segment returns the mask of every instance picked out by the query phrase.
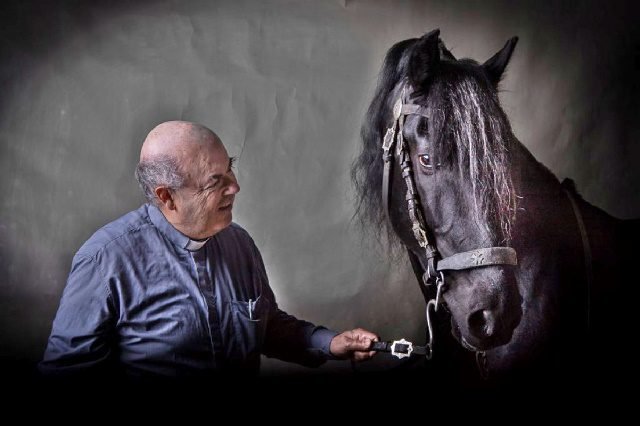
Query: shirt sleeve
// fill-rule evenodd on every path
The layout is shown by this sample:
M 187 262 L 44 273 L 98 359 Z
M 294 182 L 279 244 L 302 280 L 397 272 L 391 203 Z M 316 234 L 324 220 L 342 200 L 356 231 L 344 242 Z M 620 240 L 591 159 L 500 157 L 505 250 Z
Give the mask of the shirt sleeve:
M 262 296 L 268 300 L 268 318 L 263 353 L 269 357 L 274 357 L 285 361 L 292 362 L 311 367 L 319 366 L 329 359 L 335 359 L 329 350 L 331 341 L 338 333 L 321 326 L 317 326 L 307 321 L 301 320 L 279 309 L 275 296 L 270 286 L 262 258 L 258 250 L 254 245 L 255 264 L 257 271 L 261 276 L 262 286 Z
M 114 305 L 99 266 L 93 258 L 76 255 L 61 300 L 43 358 L 38 367 L 41 373 L 48 376 L 65 376 L 83 373 L 101 373 L 108 363 L 112 350 L 110 344 L 114 320 Z
M 263 353 L 267 356 L 311 367 L 319 366 L 329 359 L 335 359 L 329 351 L 331 339 L 338 333 L 321 326 L 317 326 L 309 322 L 297 318 L 279 309 L 275 301 L 275 297 L 272 296 L 270 305 Z
M 330 359 L 339 359 L 332 355 L 330 351 L 330 344 L 332 340 L 335 336 L 339 334 L 338 332 L 328 329 L 324 327 L 318 326 L 314 330 L 311 336 L 311 347 L 316 349 L 320 351 L 325 358 Z

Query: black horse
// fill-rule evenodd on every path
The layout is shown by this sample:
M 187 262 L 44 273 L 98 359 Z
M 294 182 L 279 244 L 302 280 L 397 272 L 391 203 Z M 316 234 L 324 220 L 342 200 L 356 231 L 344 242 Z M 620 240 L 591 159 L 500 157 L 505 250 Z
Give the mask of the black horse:
M 490 383 L 527 383 L 534 378 L 538 384 L 551 379 L 557 384 L 589 383 L 623 374 L 629 363 L 630 287 L 634 285 L 623 273 L 634 265 L 632 242 L 640 235 L 638 221 L 620 221 L 583 200 L 569 179 L 562 183 L 516 139 L 498 99 L 498 86 L 518 39 L 510 39 L 502 49 L 483 64 L 470 59 L 456 59 L 439 38 L 437 29 L 419 38 L 398 42 L 387 52 L 379 82 L 362 127 L 362 151 L 353 166 L 352 175 L 358 194 L 358 216 L 369 226 L 386 228 L 391 239 L 397 237 L 407 249 L 425 297 L 433 300 L 440 284 L 444 308 L 438 311 L 439 321 L 449 311 L 454 345 L 435 338 L 434 359 L 467 360 L 455 350 L 479 361 L 477 370 L 496 380 Z

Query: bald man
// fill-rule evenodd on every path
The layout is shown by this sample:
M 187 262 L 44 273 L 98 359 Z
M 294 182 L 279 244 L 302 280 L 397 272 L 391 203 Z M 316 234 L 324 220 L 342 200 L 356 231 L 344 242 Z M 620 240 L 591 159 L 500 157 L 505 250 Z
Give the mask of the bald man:
M 359 329 L 338 333 L 296 318 L 279 309 L 269 284 L 260 253 L 248 233 L 231 219 L 234 198 L 240 189 L 233 171 L 233 162 L 217 135 L 205 127 L 191 122 L 171 121 L 156 126 L 145 139 L 135 175 L 149 203 L 98 230 L 76 253 L 43 359 L 39 366 L 42 373 L 55 375 L 110 374 L 115 371 L 134 376 L 202 376 L 214 372 L 258 372 L 261 354 L 309 366 L 318 366 L 327 359 L 369 359 L 374 353 L 366 350 L 378 336 L 365 330 Z

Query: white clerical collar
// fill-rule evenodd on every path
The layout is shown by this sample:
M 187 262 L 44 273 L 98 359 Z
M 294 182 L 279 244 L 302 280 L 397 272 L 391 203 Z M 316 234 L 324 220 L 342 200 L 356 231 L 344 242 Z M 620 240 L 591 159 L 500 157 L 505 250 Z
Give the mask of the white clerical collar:
M 209 239 L 207 237 L 207 239 L 200 241 L 189 239 L 189 240 L 185 248 L 190 251 L 196 251 L 201 249 L 206 243 Z

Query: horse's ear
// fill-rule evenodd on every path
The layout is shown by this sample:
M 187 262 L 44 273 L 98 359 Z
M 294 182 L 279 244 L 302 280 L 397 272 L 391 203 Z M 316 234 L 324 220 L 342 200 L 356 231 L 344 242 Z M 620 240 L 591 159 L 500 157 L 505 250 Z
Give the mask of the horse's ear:
M 439 42 L 440 58 L 452 61 L 456 61 L 456 59 L 454 55 L 449 51 L 441 40 Z
M 413 46 L 408 65 L 408 77 L 411 84 L 417 88 L 422 87 L 438 65 L 440 59 L 439 42 L 439 36 L 440 30 L 436 29 L 422 36 Z
M 507 41 L 507 42 L 502 49 L 489 59 L 482 65 L 493 85 L 497 87 L 497 86 L 500 81 L 514 50 L 518 40 L 518 37 L 514 37 Z

